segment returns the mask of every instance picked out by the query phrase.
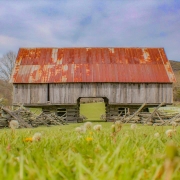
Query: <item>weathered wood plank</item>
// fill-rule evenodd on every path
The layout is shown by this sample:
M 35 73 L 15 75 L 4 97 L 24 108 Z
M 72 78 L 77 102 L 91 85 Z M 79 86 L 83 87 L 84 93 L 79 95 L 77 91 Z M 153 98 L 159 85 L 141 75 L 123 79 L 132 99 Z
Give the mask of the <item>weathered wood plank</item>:
M 141 104 L 145 102 L 148 104 L 157 104 L 163 102 L 168 103 L 172 103 L 172 84 L 158 84 L 154 83 L 150 84 L 141 83 L 143 84 L 137 83 L 130 84 L 122 83 L 69 83 L 65 84 L 50 84 L 49 96 L 51 104 L 76 104 L 79 97 L 105 97 L 109 100 L 109 104 Z M 14 86 L 13 95 L 14 93 L 13 103 L 37 104 L 42 103 L 47 103 L 48 92 L 47 87 L 48 89 L 48 84 L 16 84 Z

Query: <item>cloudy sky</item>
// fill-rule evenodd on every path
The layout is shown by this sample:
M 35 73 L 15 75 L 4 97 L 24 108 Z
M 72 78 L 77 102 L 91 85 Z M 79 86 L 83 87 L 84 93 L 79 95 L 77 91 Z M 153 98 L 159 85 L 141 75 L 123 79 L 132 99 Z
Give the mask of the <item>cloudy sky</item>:
M 164 47 L 169 59 L 180 61 L 180 0 L 38 0 L 27 1 L 23 0 L 0 0 L 0 57 L 4 54 L 11 50 L 17 53 L 20 46 L 21 47 Z

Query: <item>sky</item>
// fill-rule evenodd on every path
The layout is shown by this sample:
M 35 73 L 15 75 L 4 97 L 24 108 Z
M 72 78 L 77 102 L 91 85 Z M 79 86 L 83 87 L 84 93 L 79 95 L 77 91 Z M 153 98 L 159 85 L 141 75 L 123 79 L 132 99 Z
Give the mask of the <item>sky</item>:
M 180 0 L 37 0 L 26 1 L 24 0 L 0 0 L 0 58 L 4 54 L 10 51 L 17 53 L 20 47 L 164 47 L 167 55 L 168 59 L 173 60 L 180 61 Z

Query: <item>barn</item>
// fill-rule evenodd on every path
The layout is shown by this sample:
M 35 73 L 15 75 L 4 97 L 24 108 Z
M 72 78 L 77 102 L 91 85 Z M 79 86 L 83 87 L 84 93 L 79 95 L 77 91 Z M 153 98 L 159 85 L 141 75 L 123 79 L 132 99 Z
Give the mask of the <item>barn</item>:
M 170 64 L 168 60 L 164 48 L 102 48 L 20 48 L 19 50 L 10 82 L 13 83 L 13 104 L 16 105 L 20 103 L 27 107 L 42 107 L 43 111 L 52 111 L 61 115 L 66 112 L 67 121 L 71 122 L 78 121 L 79 115 L 80 99 L 91 97 L 104 99 L 106 110 L 106 120 L 110 121 L 112 117 L 118 115 L 123 108 L 137 109 L 142 103 L 146 103 L 146 107 L 156 106 L 163 102 L 165 105 L 172 104 L 173 100 L 173 82 L 175 82 L 175 77 Z

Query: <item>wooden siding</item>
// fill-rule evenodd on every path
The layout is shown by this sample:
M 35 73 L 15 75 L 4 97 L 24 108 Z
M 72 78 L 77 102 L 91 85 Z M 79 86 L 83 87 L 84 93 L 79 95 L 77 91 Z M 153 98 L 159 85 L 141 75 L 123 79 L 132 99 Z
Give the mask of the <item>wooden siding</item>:
M 14 84 L 13 89 L 13 103 L 22 103 L 22 104 L 26 103 L 30 104 L 39 103 L 47 103 L 47 84 Z
M 79 97 L 107 97 L 109 100 L 109 104 L 141 104 L 145 102 L 149 104 L 157 104 L 163 102 L 169 104 L 173 102 L 172 88 L 172 84 L 152 84 L 144 83 L 140 84 L 134 83 L 66 83 L 62 84 L 50 84 L 49 95 L 51 104 L 76 104 Z M 48 92 L 47 87 L 48 89 L 48 84 L 14 84 L 14 99 L 13 103 L 36 104 L 42 104 L 47 103 Z

